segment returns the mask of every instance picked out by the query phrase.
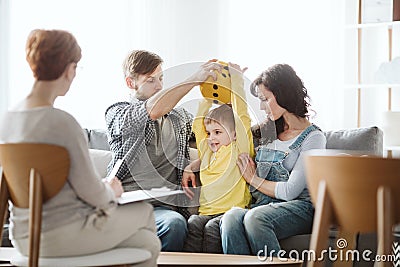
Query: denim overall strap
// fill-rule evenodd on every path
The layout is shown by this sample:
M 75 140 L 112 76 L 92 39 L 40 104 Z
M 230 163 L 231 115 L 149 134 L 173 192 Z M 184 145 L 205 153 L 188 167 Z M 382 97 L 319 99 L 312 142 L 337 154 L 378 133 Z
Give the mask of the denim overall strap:
M 320 130 L 320 128 L 313 124 L 305 129 L 289 147 L 289 151 L 285 152 L 272 149 L 264 148 L 259 149 L 256 156 L 257 168 L 257 175 L 260 177 L 270 181 L 279 182 L 284 182 L 288 180 L 290 174 L 288 170 L 283 166 L 283 162 L 289 154 L 299 149 L 307 136 L 312 132 L 316 130 Z M 275 203 L 283 201 L 266 195 L 258 191 L 254 187 L 250 186 L 250 190 L 252 194 L 254 202 L 252 203 L 251 207 L 257 207 L 255 206 L 265 205 L 269 203 Z M 299 195 L 298 199 L 306 200 L 309 201 L 310 197 L 307 189 L 306 189 Z
M 294 150 L 298 149 L 301 145 L 305 138 L 312 132 L 316 130 L 322 131 L 321 130 L 317 125 L 312 124 L 306 128 L 289 148 L 291 151 Z
M 289 172 L 283 167 L 282 163 L 286 158 L 289 152 L 278 151 L 280 150 L 271 149 L 264 147 L 258 150 L 255 160 L 257 164 L 256 172 L 258 176 L 267 180 L 277 182 L 283 182 L 288 180 L 289 176 Z M 254 200 L 250 206 L 251 208 L 262 205 L 266 205 L 270 203 L 275 203 L 283 201 L 266 195 L 258 190 L 252 186 L 250 186 L 250 191 Z
M 304 130 L 290 147 L 289 146 L 290 151 L 294 151 L 298 150 L 301 146 L 303 142 L 311 132 L 316 131 L 321 131 L 321 129 L 317 126 L 313 124 L 312 124 Z M 298 200 L 302 200 L 310 202 L 311 200 L 308 190 L 308 188 L 305 188 L 300 194 L 297 198 Z

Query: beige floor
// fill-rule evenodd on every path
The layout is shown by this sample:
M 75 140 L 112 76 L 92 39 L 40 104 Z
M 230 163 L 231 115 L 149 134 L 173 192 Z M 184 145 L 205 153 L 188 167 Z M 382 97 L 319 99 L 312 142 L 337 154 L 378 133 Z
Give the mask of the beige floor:
M 158 259 L 158 266 L 160 267 L 183 266 L 188 267 L 192 266 L 195 267 L 208 266 L 206 267 L 215 266 L 236 266 L 272 266 L 276 267 L 281 266 L 283 267 L 288 266 L 301 266 L 302 262 L 290 259 L 282 260 L 275 258 L 272 261 L 268 259 L 264 261 L 261 260 L 256 256 L 230 255 L 218 254 L 192 253 L 161 252 L 161 253 Z

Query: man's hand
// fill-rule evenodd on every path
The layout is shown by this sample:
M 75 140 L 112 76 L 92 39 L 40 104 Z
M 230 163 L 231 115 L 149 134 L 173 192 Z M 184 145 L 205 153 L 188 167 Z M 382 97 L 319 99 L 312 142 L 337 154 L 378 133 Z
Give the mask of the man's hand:
M 215 82 L 217 79 L 217 74 L 215 71 L 221 72 L 221 70 L 223 66 L 219 63 L 218 64 L 217 59 L 212 59 L 201 65 L 199 69 L 186 81 L 189 83 L 191 83 L 195 85 L 199 85 L 209 78 L 211 76 Z
M 207 78 L 211 76 L 215 80 L 217 79 L 217 75 L 215 71 L 221 72 L 222 65 L 218 63 L 216 59 L 213 59 L 201 65 L 199 69 L 192 75 L 184 81 L 167 89 L 159 91 L 149 98 L 146 104 L 146 108 L 151 119 L 155 120 L 166 114 L 171 111 L 186 94 L 196 86 L 204 82 Z
M 194 195 L 194 192 L 190 189 L 189 188 L 189 181 L 195 189 L 196 187 L 196 183 L 195 179 L 196 179 L 195 175 L 189 166 L 187 167 L 186 167 L 183 173 L 182 182 L 182 187 L 186 195 L 191 199 L 193 199 Z

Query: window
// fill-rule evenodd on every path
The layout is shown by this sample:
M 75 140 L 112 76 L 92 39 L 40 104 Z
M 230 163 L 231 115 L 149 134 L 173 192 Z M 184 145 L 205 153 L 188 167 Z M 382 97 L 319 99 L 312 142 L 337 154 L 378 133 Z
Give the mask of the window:
M 343 124 L 344 116 L 340 114 L 340 92 L 343 82 L 343 71 L 336 71 L 342 67 L 343 54 L 341 50 L 343 31 L 343 1 L 333 0 L 251 0 L 205 0 L 201 1 L 189 0 L 122 0 L 116 1 L 96 0 L 73 0 L 63 1 L 41 0 L 32 1 L 28 0 L 11 1 L 1 0 L 1 13 L 5 8 L 9 8 L 9 25 L 3 25 L 5 17 L 1 16 L 1 27 L 9 32 L 9 45 L 1 48 L 3 55 L 8 49 L 9 59 L 1 57 L 2 65 L 8 59 L 9 72 L 2 67 L 0 75 L 6 78 L 2 85 L 1 98 L 7 99 L 7 106 L 11 107 L 28 93 L 32 85 L 33 79 L 29 68 L 25 60 L 24 49 L 26 38 L 33 28 L 64 29 L 74 33 L 83 51 L 83 58 L 80 63 L 83 68 L 78 74 L 67 96 L 56 101 L 56 106 L 69 112 L 78 119 L 83 128 L 105 128 L 104 113 L 109 104 L 126 99 L 129 91 L 125 86 L 121 69 L 121 64 L 126 54 L 133 49 L 146 49 L 159 54 L 164 60 L 164 70 L 177 69 L 184 63 L 204 61 L 214 58 L 238 63 L 249 68 L 246 75 L 250 82 L 263 70 L 276 63 L 286 63 L 292 65 L 304 82 L 312 99 L 313 108 L 318 112 L 315 120 L 323 129 L 340 128 Z M 191 100 L 200 97 L 197 88 L 182 100 L 192 106 Z M 258 110 L 258 100 L 248 94 L 254 109 Z M 339 97 L 339 101 L 333 104 L 333 97 Z

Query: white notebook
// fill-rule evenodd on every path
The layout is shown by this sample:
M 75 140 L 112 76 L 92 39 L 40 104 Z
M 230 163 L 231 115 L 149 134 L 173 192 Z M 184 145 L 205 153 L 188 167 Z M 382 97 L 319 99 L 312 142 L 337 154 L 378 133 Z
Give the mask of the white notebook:
M 166 187 L 163 187 L 159 188 L 154 188 L 150 190 L 138 190 L 126 192 L 122 193 L 121 197 L 118 198 L 118 204 L 123 204 L 135 202 L 144 200 L 153 199 L 157 199 L 161 197 L 165 197 L 167 196 L 180 194 L 185 192 L 182 190 L 172 190 Z M 106 179 L 109 181 L 113 178 L 114 178 L 117 173 L 123 162 L 123 160 L 122 159 L 118 159 L 109 175 Z
M 180 194 L 185 192 L 182 190 L 172 190 L 165 187 L 161 187 L 163 188 L 154 188 L 150 190 L 136 190 L 122 193 L 121 197 L 118 198 L 118 204 L 123 204 L 135 202 L 144 200 L 153 199 L 158 199 L 158 198 L 167 196 Z

